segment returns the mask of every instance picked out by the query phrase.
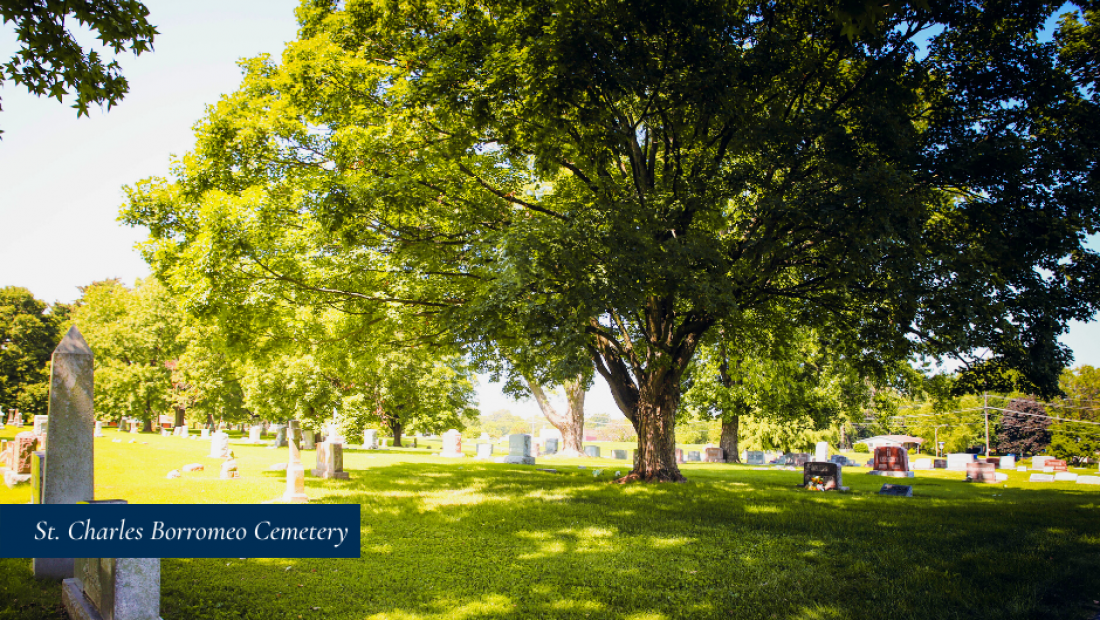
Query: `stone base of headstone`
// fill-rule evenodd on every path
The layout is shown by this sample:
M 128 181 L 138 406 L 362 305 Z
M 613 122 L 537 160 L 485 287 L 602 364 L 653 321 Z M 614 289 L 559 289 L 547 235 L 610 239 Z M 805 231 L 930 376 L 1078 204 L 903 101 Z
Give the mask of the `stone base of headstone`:
M 911 478 L 915 475 L 912 471 L 903 472 L 899 471 L 871 471 L 865 472 L 869 475 L 890 477 Z
M 507 464 L 513 464 L 532 465 L 536 464 L 536 460 L 534 457 L 514 456 L 510 456 L 502 457 L 499 462 Z
M 331 472 L 326 469 L 324 470 L 315 468 L 311 470 L 311 474 L 315 477 L 329 479 L 349 479 L 349 473 L 341 471 L 339 472 Z
M 4 484 L 9 488 L 15 488 L 20 485 L 30 483 L 32 476 L 31 474 L 20 474 L 10 470 L 5 470 L 3 473 Z
M 438 456 L 449 458 L 461 458 L 465 456 L 462 452 L 441 452 Z
M 59 580 L 69 579 L 74 576 L 74 558 L 34 558 L 32 561 L 32 569 L 35 579 Z
M 62 584 L 62 603 L 71 620 L 160 620 L 160 559 L 122 559 L 81 559 L 77 564 L 84 579 L 80 576 L 64 580 Z M 94 579 L 94 585 L 84 583 L 89 579 Z M 110 563 L 109 567 L 102 567 L 101 563 Z

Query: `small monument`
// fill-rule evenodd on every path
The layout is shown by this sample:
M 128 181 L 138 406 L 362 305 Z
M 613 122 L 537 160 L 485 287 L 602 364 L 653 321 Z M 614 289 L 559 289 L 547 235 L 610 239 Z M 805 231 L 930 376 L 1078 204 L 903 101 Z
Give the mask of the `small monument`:
M 102 421 L 95 421 L 95 428 L 93 436 L 97 438 L 104 437 L 102 430 L 102 425 L 103 425 Z
M 503 459 L 503 463 L 531 465 L 535 464 L 535 458 L 531 455 L 532 439 L 531 435 L 525 434 L 513 434 L 509 436 L 509 455 Z
M 349 474 L 343 471 L 343 447 L 342 443 L 331 442 L 327 440 L 317 445 L 316 456 L 316 467 L 310 472 L 316 477 L 338 479 L 349 479 Z
M 546 438 L 544 439 L 546 450 L 546 455 L 552 455 L 558 453 L 559 439 L 550 437 L 552 438 Z
M 82 558 L 76 560 L 76 577 L 63 581 L 62 590 L 62 602 L 70 618 L 74 620 L 160 620 L 160 560 L 155 558 Z
M 208 455 L 209 458 L 227 458 L 229 451 L 229 435 L 223 430 L 219 429 L 212 437 L 210 452 Z
M 309 499 L 305 494 L 304 467 L 301 461 L 299 444 L 301 437 L 301 433 L 298 420 L 290 420 L 288 428 L 289 439 L 288 443 L 289 449 L 289 458 L 286 470 L 286 489 L 282 498 L 283 502 L 298 503 L 308 503 Z
M 45 464 L 41 476 L 41 504 L 73 504 L 94 500 L 94 355 L 76 326 L 70 328 L 52 354 L 49 402 L 49 423 L 46 430 Z M 56 579 L 73 577 L 73 558 L 34 558 L 33 569 L 36 578 Z
M 309 429 L 304 429 L 300 431 L 302 434 L 302 442 L 301 446 L 303 450 L 314 450 L 316 446 L 316 431 Z
M 263 429 L 262 425 L 254 425 L 249 428 L 249 443 L 261 443 L 264 429 Z
M 287 446 L 286 432 L 287 426 L 284 424 L 279 424 L 274 426 L 276 433 L 276 437 L 274 442 L 270 448 L 275 449 L 281 448 Z
M 715 463 L 720 463 L 725 462 L 724 451 L 720 448 L 709 444 L 704 448 L 705 460 L 706 462 Z
M 477 454 L 477 458 L 483 459 L 487 459 L 492 457 L 494 447 L 492 443 L 488 442 L 480 442 L 476 444 Z
M 751 450 L 746 453 L 746 461 L 748 465 L 765 465 L 765 455 L 763 451 Z
M 443 448 L 440 456 L 444 457 L 453 458 L 463 457 L 462 448 L 462 437 L 460 432 L 454 429 L 450 429 L 443 434 Z
M 994 464 L 986 462 L 971 462 L 966 465 L 966 482 L 993 483 L 998 482 L 996 474 L 996 468 Z
M 202 428 L 201 430 L 200 428 L 200 439 L 201 439 L 205 440 L 210 438 L 210 429 L 206 428 Z
M 1048 459 L 1053 459 L 1053 457 L 1047 456 L 1032 456 L 1032 464 L 1031 468 L 1037 470 L 1042 470 L 1046 466 L 1045 463 Z
M 687 462 L 701 462 L 701 456 L 699 451 L 688 451 L 687 458 Z
M 618 460 L 626 460 L 627 457 L 626 450 L 612 449 L 611 454 L 612 458 Z
M 374 450 L 378 449 L 378 429 L 365 429 L 363 432 L 363 449 L 368 450 Z
M 840 491 L 847 490 L 842 484 L 842 467 L 835 463 L 824 461 L 807 462 L 803 467 L 804 471 L 804 478 L 802 486 L 812 490 L 833 491 Z
M 997 467 L 999 469 L 1007 469 L 1011 470 L 1016 468 L 1016 462 L 1014 456 L 1009 455 L 1000 457 Z
M 821 441 L 815 444 L 815 448 L 814 461 L 819 462 L 827 462 L 829 454 L 829 442 Z
M 33 418 L 33 435 L 41 437 L 47 435 L 48 416 L 42 415 L 35 415 Z
M 892 477 L 913 477 L 914 473 L 910 470 L 907 451 L 904 447 L 890 446 L 875 447 L 873 462 L 873 470 L 868 474 Z
M 976 461 L 975 455 L 966 453 L 955 453 L 947 455 L 947 469 L 952 470 L 966 470 L 969 463 L 977 462 Z
M 596 446 L 584 446 L 584 452 L 585 456 L 596 458 L 600 458 L 600 447 Z
M 684 451 L 680 448 L 675 448 L 675 457 L 677 463 L 684 463 Z

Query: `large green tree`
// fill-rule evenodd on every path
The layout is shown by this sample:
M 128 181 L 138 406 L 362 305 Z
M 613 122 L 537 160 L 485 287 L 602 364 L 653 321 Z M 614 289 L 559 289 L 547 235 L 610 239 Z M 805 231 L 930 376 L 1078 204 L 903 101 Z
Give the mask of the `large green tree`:
M 1065 396 L 1046 407 L 1044 412 L 1061 419 L 1057 420 L 1032 418 L 1032 427 L 1041 426 L 1049 430 L 1050 451 L 1059 458 L 1076 460 L 1095 459 L 1100 452 L 1100 370 L 1088 364 L 1064 371 L 1061 383 Z
M 144 421 L 146 431 L 150 431 L 160 415 L 171 413 L 175 410 L 175 386 L 172 379 L 172 366 L 185 347 L 179 337 L 184 323 L 184 315 L 167 289 L 154 278 L 146 278 L 131 289 L 115 279 L 96 282 L 81 289 L 82 295 L 75 303 L 70 320 L 81 331 L 95 355 L 95 408 L 97 417 L 115 421 L 127 416 Z
M 65 305 L 56 305 L 52 308 L 47 304 L 35 298 L 29 290 L 21 287 L 7 286 L 0 289 L 0 412 L 6 417 L 8 409 L 18 409 L 25 414 L 47 414 L 47 408 L 49 371 L 48 366 L 53 350 L 61 339 L 60 326 L 67 317 L 68 309 Z
M 664 0 L 659 2 L 319 0 L 302 4 L 300 36 L 276 62 L 252 60 L 240 90 L 221 101 L 198 127 L 196 150 L 180 161 L 174 182 L 152 180 L 133 188 L 124 218 L 151 230 L 147 255 L 159 273 L 198 304 L 224 314 L 261 313 L 279 298 L 365 315 L 398 304 L 417 317 L 421 337 L 449 339 L 475 352 L 490 351 L 519 331 L 530 349 L 546 351 L 547 377 L 568 378 L 559 350 L 585 350 L 638 435 L 638 459 L 629 479 L 683 480 L 674 458 L 675 424 L 685 372 L 704 336 L 727 316 L 784 301 L 794 305 L 788 320 L 805 326 L 830 325 L 833 349 L 876 368 L 860 352 L 870 349 L 889 362 L 918 353 L 964 359 L 981 350 L 990 358 L 982 373 L 1016 369 L 1038 392 L 1053 393 L 1070 353 L 1055 340 L 1070 318 L 1089 319 L 1096 309 L 1099 258 L 1083 242 L 1098 225 L 1096 155 L 1100 137 L 1092 67 L 1063 39 L 1044 43 L 1038 32 L 1061 5 L 1030 0 L 939 0 L 884 9 L 849 3 Z

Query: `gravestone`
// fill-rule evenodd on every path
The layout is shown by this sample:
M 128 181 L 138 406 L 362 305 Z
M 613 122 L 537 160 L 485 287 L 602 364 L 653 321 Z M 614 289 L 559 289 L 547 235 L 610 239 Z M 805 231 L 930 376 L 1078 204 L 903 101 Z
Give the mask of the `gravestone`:
M 279 424 L 274 427 L 276 433 L 276 437 L 274 443 L 270 448 L 275 449 L 281 448 L 287 446 L 286 431 L 286 424 Z
M 206 440 L 205 439 L 210 439 L 210 430 L 207 428 L 204 428 L 200 429 L 200 439 Z
M 24 431 L 17 434 L 13 440 L 7 442 L 5 451 L 0 457 L 0 464 L 4 465 L 17 474 L 30 474 L 32 454 L 38 448 L 39 438 L 29 431 Z
M 873 462 L 874 469 L 868 474 L 892 477 L 913 477 L 914 473 L 909 468 L 907 449 L 902 447 L 888 446 L 875 447 Z
M 476 443 L 477 457 L 484 459 L 492 457 L 493 452 L 493 443 Z
M 388 446 L 388 438 L 381 438 L 379 441 L 379 447 L 382 449 L 386 449 Z
M 960 470 L 965 471 L 969 463 L 977 462 L 975 455 L 966 453 L 954 453 L 947 455 L 947 469 L 952 470 Z
M 811 456 L 807 453 L 798 453 L 794 455 L 793 465 L 796 467 L 803 467 L 807 463 L 811 461 Z
M 715 463 L 720 463 L 725 461 L 724 456 L 724 451 L 718 447 L 708 445 L 705 449 L 705 458 L 706 462 Z
M 934 462 L 934 468 L 939 469 L 947 469 L 947 459 L 934 459 L 933 464 Z
M 747 453 L 747 465 L 765 465 L 765 455 L 763 451 L 748 450 Z
M 820 462 L 828 462 L 829 446 L 828 442 L 821 441 L 815 444 L 815 449 L 814 460 Z
M 1054 481 L 1063 482 L 1075 482 L 1078 478 L 1078 474 L 1074 473 L 1066 472 L 1059 472 L 1054 474 Z
M 1053 459 L 1048 459 L 1045 461 L 1045 465 L 1044 472 L 1046 468 L 1050 468 L 1054 472 L 1068 472 L 1067 462 L 1063 460 Z
M 302 450 L 314 450 L 316 447 L 316 431 L 309 429 L 301 430 L 302 436 Z
M 676 461 L 678 463 L 684 463 L 684 453 L 682 449 L 678 448 L 675 449 Z
M 984 462 L 973 462 L 967 464 L 966 473 L 966 481 L 970 482 L 989 483 L 997 483 L 996 470 L 995 464 Z
M 1050 474 L 1031 474 L 1028 482 L 1054 482 L 1054 476 Z
M 1053 457 L 1047 456 L 1032 456 L 1032 469 L 1041 470 L 1046 466 L 1045 463 L 1048 459 L 1053 459 Z
M 687 462 L 701 462 L 701 456 L 699 451 L 689 451 L 687 457 Z
M 299 420 L 290 420 L 288 427 L 288 436 L 289 457 L 286 469 L 286 488 L 282 500 L 291 503 L 308 503 L 309 499 L 305 494 L 304 467 L 301 462 L 300 451 L 301 433 Z
M 1015 469 L 1016 467 L 1015 457 L 1010 455 L 1008 456 L 1003 456 L 999 458 L 997 469 Z
M 803 467 L 804 478 L 802 486 L 810 488 L 814 478 L 820 478 L 822 481 L 822 490 L 828 491 L 833 490 L 844 490 L 842 483 L 842 467 L 836 463 L 821 461 L 823 462 L 814 461 L 812 462 L 807 462 Z
M 189 438 L 189 426 L 185 424 L 179 427 L 180 436 L 186 439 Z
M 46 430 L 45 462 L 41 477 L 41 504 L 73 504 L 94 500 L 94 355 L 77 328 L 72 326 L 52 354 L 49 401 L 49 423 Z M 33 569 L 36 578 L 56 579 L 71 578 L 73 574 L 73 558 L 34 558 Z
M 1076 483 L 1079 484 L 1100 485 L 1100 476 L 1080 476 L 1076 479 Z
M 40 437 L 47 434 L 48 416 L 42 415 L 35 415 L 33 418 L 33 434 Z
M 585 446 L 584 451 L 585 455 L 589 457 L 600 458 L 600 447 L 596 446 Z
M 912 497 L 912 485 L 905 485 L 883 484 L 878 494 L 881 495 L 905 497 Z
M 546 449 L 546 454 L 550 455 L 558 453 L 559 439 L 551 437 L 543 439 L 545 443 Z
M 450 429 L 443 434 L 443 448 L 440 456 L 450 458 L 460 458 L 464 456 L 462 450 L 462 435 L 457 429 Z
M 249 428 L 249 443 L 259 443 L 262 441 L 263 427 L 260 425 L 255 425 Z
M 82 558 L 76 560 L 76 577 L 63 581 L 62 592 L 62 602 L 71 620 L 158 620 L 160 616 L 160 560 L 145 558 Z
M 316 466 L 311 473 L 317 477 L 329 479 L 349 479 L 349 474 L 343 471 L 343 444 L 325 441 L 317 445 L 316 455 Z
M 912 469 L 917 470 L 928 470 L 934 468 L 933 463 L 933 459 L 929 458 L 921 458 L 915 460 L 912 465 Z
M 365 429 L 363 432 L 363 449 L 370 450 L 378 449 L 378 431 L 375 429 Z
M 220 430 L 212 436 L 210 452 L 208 455 L 209 458 L 225 458 L 228 456 L 229 448 L 229 436 L 224 430 Z
M 513 434 L 509 436 L 509 455 L 503 459 L 503 463 L 533 465 L 535 464 L 535 458 L 531 456 L 532 436 L 525 434 Z
M 627 456 L 625 450 L 621 450 L 613 449 L 611 452 L 613 459 L 620 460 L 626 460 Z

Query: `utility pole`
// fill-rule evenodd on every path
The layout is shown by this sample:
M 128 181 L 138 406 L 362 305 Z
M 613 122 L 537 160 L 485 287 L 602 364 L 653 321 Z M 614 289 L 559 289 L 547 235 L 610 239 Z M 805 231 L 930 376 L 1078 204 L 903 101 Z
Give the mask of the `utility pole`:
M 990 457 L 989 436 L 989 420 L 988 397 L 988 393 L 983 393 L 983 410 L 985 422 L 985 431 L 986 457 Z

